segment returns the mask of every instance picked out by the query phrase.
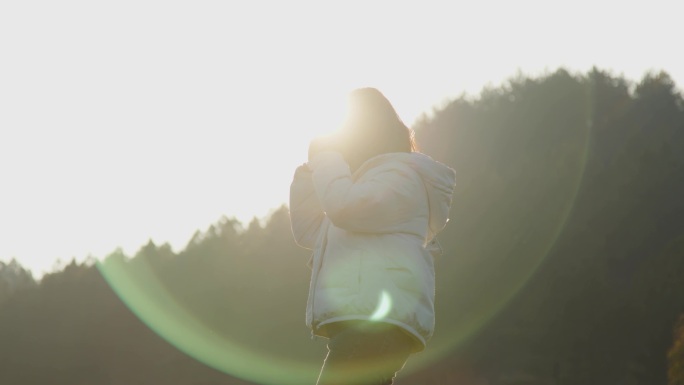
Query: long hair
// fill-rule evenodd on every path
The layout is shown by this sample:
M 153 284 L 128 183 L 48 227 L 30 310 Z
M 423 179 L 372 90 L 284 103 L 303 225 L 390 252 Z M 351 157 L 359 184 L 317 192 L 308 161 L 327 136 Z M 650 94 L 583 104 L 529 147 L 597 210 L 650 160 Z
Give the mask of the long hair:
M 378 90 L 374 88 L 360 88 L 349 93 L 347 115 L 345 121 L 340 131 L 341 139 L 341 151 L 353 172 L 366 161 L 380 154 L 396 152 L 408 152 L 417 151 L 412 131 L 404 124 L 387 98 Z

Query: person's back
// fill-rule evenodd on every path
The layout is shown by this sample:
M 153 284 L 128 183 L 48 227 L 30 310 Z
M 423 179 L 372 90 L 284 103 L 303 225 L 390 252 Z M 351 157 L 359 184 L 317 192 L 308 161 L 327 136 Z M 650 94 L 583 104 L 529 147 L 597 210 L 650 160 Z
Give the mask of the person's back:
M 330 338 L 329 352 L 319 378 L 319 384 L 390 384 L 394 375 L 404 364 L 410 353 L 422 350 L 434 331 L 434 268 L 431 247 L 435 236 L 446 225 L 454 184 L 453 170 L 414 150 L 410 131 L 399 119 L 390 104 L 376 89 L 361 89 L 351 93 L 351 110 L 345 126 L 334 139 L 311 141 L 309 162 L 296 170 L 290 193 L 290 208 L 293 233 L 298 244 L 314 250 L 312 258 L 312 275 L 307 311 L 307 322 L 313 334 Z

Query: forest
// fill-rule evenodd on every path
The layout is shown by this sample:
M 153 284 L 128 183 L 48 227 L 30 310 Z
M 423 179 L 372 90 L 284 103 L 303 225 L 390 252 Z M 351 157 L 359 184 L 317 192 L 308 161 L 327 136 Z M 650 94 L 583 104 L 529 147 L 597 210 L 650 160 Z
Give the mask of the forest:
M 449 224 L 438 238 L 445 253 L 437 259 L 437 330 L 427 349 L 411 359 L 396 381 L 398 385 L 486 384 L 491 385 L 684 385 L 684 98 L 666 72 L 651 72 L 636 82 L 597 68 L 581 74 L 560 69 L 534 77 L 518 74 L 502 85 L 487 87 L 477 96 L 464 95 L 439 105 L 413 125 L 419 150 L 456 169 L 457 185 Z M 115 249 L 110 255 L 68 264 L 38 280 L 18 262 L 0 263 L 0 384 L 195 384 L 200 385 L 313 384 L 325 353 L 325 339 L 312 339 L 303 319 L 309 282 L 308 251 L 294 245 L 287 206 L 275 209 L 270 217 L 244 225 L 227 215 L 195 233 L 184 249 L 176 252 L 167 244 L 148 243 L 132 256 Z

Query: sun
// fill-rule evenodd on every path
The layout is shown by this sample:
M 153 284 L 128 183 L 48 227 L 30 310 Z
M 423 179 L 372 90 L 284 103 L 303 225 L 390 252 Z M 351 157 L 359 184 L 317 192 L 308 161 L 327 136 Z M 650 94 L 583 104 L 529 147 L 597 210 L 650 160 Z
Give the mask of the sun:
M 322 95 L 315 97 L 309 99 L 310 105 L 306 107 L 306 113 L 309 115 L 307 119 L 308 123 L 304 133 L 310 138 L 324 135 L 328 135 L 332 133 L 340 127 L 345 117 L 347 107 L 346 102 L 347 92 L 331 92 L 326 95 Z

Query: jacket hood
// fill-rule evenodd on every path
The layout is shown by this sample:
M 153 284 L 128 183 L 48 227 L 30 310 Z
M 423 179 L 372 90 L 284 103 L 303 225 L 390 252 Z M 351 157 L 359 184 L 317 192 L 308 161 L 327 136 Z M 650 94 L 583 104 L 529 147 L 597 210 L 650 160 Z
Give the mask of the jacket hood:
M 391 162 L 401 162 L 408 165 L 419 174 L 425 186 L 428 200 L 429 210 L 429 221 L 430 239 L 438 234 L 445 226 L 448 221 L 449 213 L 455 186 L 455 171 L 446 165 L 435 160 L 427 155 L 417 152 L 410 153 L 392 153 L 380 155 L 369 160 L 354 174 L 360 174 L 380 163 Z

